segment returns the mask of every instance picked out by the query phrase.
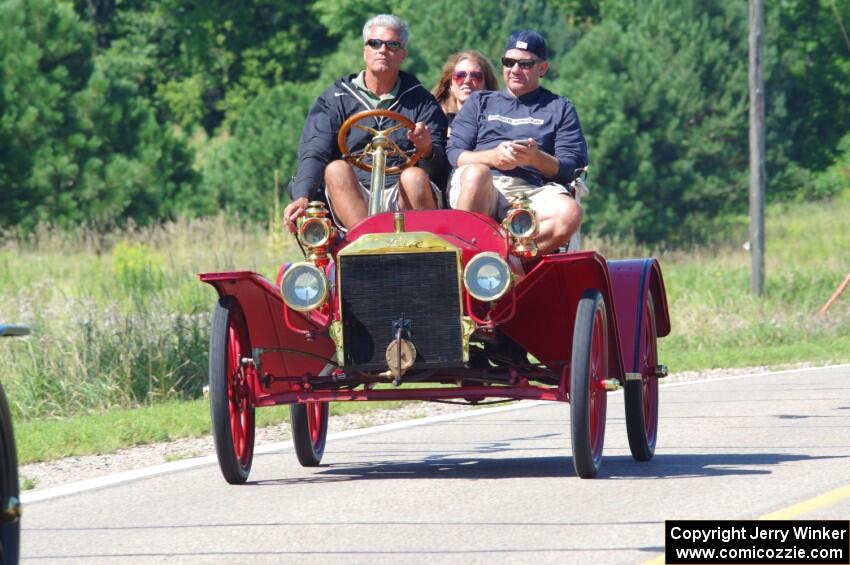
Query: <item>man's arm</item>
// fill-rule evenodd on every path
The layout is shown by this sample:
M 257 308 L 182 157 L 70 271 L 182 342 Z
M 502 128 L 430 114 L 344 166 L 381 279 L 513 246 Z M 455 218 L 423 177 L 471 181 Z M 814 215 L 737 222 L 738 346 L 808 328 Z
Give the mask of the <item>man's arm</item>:
M 440 177 L 447 166 L 445 147 L 446 132 L 448 124 L 444 113 L 431 94 L 425 90 L 421 109 L 416 118 L 416 130 L 409 132 L 409 138 L 416 147 L 423 149 L 423 156 L 418 165 L 426 171 L 432 179 Z
M 304 198 L 313 199 L 317 198 L 323 181 L 324 169 L 332 159 L 336 150 L 336 132 L 339 128 L 339 124 L 333 123 L 332 112 L 323 93 L 316 101 L 308 114 L 299 143 L 298 160 L 298 171 L 291 187 L 291 195 L 293 199 Z
M 533 138 L 528 138 L 528 145 L 522 145 L 510 142 L 506 149 L 510 160 L 517 166 L 528 167 L 533 168 L 540 172 L 546 179 L 555 178 L 558 174 L 560 164 L 556 157 L 547 153 L 539 148 L 536 142 Z M 503 148 L 500 144 L 499 148 Z
M 284 209 L 283 220 L 285 226 L 290 232 L 295 232 L 295 220 L 304 213 L 309 202 L 319 197 L 325 168 L 332 158 L 336 147 L 336 128 L 332 122 L 331 113 L 323 93 L 316 101 L 308 114 L 299 144 L 298 156 L 299 160 L 298 171 L 290 189 L 291 202 Z
M 479 116 L 482 111 L 481 106 L 481 98 L 479 92 L 474 92 L 464 104 L 452 123 L 452 134 L 449 140 L 447 152 L 450 164 L 455 167 L 459 167 L 472 164 L 483 164 L 489 167 L 505 171 L 511 170 L 521 165 L 535 166 L 530 163 L 530 157 L 535 151 L 507 140 L 492 148 L 484 150 L 477 150 L 478 124 Z M 544 157 L 540 157 L 542 167 Z
M 540 154 L 540 161 L 547 155 L 530 147 L 519 146 L 511 141 L 504 141 L 497 146 L 488 150 L 466 151 L 459 154 L 457 161 L 457 167 L 479 163 L 489 167 L 505 171 L 512 170 L 521 165 L 532 166 L 532 155 Z
M 554 156 L 557 161 L 557 173 L 552 175 L 545 173 L 546 177 L 566 186 L 575 179 L 575 171 L 588 165 L 587 146 L 580 124 L 576 110 L 568 100 L 564 100 L 565 105 L 561 120 L 555 133 L 555 151 Z
M 449 139 L 447 150 L 449 163 L 456 168 L 467 165 L 479 163 L 492 168 L 507 170 L 513 169 L 517 165 L 512 165 L 505 159 L 506 155 L 504 143 L 494 148 L 485 150 L 476 150 L 479 125 L 478 121 L 481 110 L 481 100 L 479 92 L 473 92 L 461 108 L 452 123 L 452 133 Z
M 452 131 L 447 144 L 447 156 L 450 166 L 456 168 L 468 163 L 460 162 L 460 155 L 469 152 L 474 152 L 477 144 L 478 124 L 478 115 L 480 111 L 480 100 L 478 92 L 473 92 L 456 115 L 452 123 Z
M 499 150 L 501 158 L 506 162 L 518 166 L 537 169 L 545 179 L 557 182 L 565 186 L 574 180 L 576 170 L 587 165 L 587 146 L 578 119 L 576 111 L 569 101 L 562 99 L 562 111 L 555 130 L 554 149 L 554 155 L 539 148 L 534 138 L 529 138 L 527 146 L 509 142 L 501 144 L 493 150 Z

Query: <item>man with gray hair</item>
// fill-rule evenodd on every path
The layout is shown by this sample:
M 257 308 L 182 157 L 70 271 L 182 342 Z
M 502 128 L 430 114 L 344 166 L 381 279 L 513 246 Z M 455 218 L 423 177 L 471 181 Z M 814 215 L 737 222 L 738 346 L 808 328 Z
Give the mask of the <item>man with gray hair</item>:
M 365 70 L 342 78 L 320 95 L 309 112 L 300 140 L 298 172 L 290 186 L 291 203 L 284 209 L 284 222 L 289 231 L 294 231 L 297 218 L 302 215 L 310 201 L 322 198 L 323 191 L 336 223 L 347 230 L 367 216 L 371 177 L 368 172 L 352 167 L 343 158 L 337 145 L 337 135 L 343 122 L 352 115 L 364 110 L 383 109 L 398 112 L 415 123 L 415 128 L 405 134 L 402 129 L 391 136 L 402 151 L 419 150 L 422 156 L 416 165 L 394 175 L 387 174 L 383 196 L 383 210 L 428 209 L 436 208 L 440 200 L 440 191 L 430 179 L 442 176 L 446 166 L 445 143 L 447 120 L 433 95 L 412 75 L 399 69 L 406 56 L 409 33 L 407 23 L 397 16 L 383 14 L 370 19 L 363 28 Z M 351 153 L 362 150 L 371 140 L 372 135 L 360 128 L 351 128 L 346 142 Z M 400 164 L 401 157 L 391 155 L 387 160 L 387 168 Z M 364 124 L 383 129 L 380 118 L 369 118 L 376 123 Z

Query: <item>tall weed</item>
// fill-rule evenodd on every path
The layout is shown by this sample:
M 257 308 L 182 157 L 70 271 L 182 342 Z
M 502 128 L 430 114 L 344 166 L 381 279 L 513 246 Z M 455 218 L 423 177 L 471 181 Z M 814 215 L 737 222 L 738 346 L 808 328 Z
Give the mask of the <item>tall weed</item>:
M 0 340 L 2 377 L 17 417 L 26 420 L 74 415 L 177 399 L 197 398 L 206 379 L 209 315 L 217 294 L 197 279 L 199 272 L 251 269 L 273 278 L 281 261 L 298 258 L 293 240 L 263 226 L 237 223 L 223 216 L 204 220 L 184 220 L 153 227 L 135 227 L 103 233 L 85 227 L 63 232 L 40 225 L 32 234 L 8 233 L 0 246 L 0 321 L 31 324 L 34 334 L 24 339 Z M 725 242 L 684 249 L 650 249 L 628 240 L 584 238 L 583 245 L 613 259 L 653 255 L 661 259 L 672 322 L 672 335 L 660 341 L 662 359 L 673 371 L 790 360 L 850 361 L 850 337 L 850 292 L 837 301 L 825 317 L 816 313 L 850 269 L 850 196 L 842 195 L 832 201 L 769 207 L 767 215 L 766 293 L 758 298 L 749 292 L 749 255 L 737 230 Z
M 272 277 L 281 261 L 294 258 L 291 247 L 270 246 L 264 227 L 240 224 L 220 217 L 206 220 L 184 220 L 163 225 L 100 234 L 86 228 L 64 233 L 42 226 L 30 234 L 8 234 L 0 250 L 0 320 L 29 324 L 34 330 L 29 338 L 0 341 L 0 360 L 4 368 L 4 380 L 15 415 L 25 419 L 59 417 L 173 399 L 197 398 L 206 379 L 209 313 L 215 302 L 215 290 L 197 280 L 199 272 L 251 269 Z

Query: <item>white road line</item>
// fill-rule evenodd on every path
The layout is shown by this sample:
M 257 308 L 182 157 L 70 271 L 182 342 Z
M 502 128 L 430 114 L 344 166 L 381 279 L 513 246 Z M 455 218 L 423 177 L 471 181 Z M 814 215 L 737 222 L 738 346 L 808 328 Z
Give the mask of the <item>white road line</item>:
M 187 459 L 66 484 L 45 489 L 25 492 L 20 495 L 23 504 L 34 503 L 151 477 L 215 464 L 217 460 L 215 454 L 201 457 Z M 529 408 L 545 404 L 551 404 L 551 401 L 523 401 L 512 405 L 433 416 L 358 429 L 348 430 L 329 435 L 326 441 L 331 442 L 345 439 L 472 417 Z M 708 382 L 714 382 L 780 375 L 791 373 L 850 368 L 850 364 L 824 366 L 760 373 L 756 373 L 663 384 L 663 388 L 695 385 Z M 289 441 L 255 447 L 255 455 L 260 455 L 291 450 L 293 445 Z M 621 390 L 611 394 L 621 394 Z

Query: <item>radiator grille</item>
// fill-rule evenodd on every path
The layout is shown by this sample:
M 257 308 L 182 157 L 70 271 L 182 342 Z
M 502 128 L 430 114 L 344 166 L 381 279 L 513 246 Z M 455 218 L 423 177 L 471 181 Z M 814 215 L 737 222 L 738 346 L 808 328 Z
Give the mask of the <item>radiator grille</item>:
M 410 321 L 411 339 L 417 349 L 416 368 L 456 366 L 462 363 L 461 320 L 458 286 L 457 255 L 453 252 L 414 253 L 340 256 L 339 267 L 345 367 L 363 370 L 386 370 L 385 350 L 393 336 L 393 322 L 402 318 Z

